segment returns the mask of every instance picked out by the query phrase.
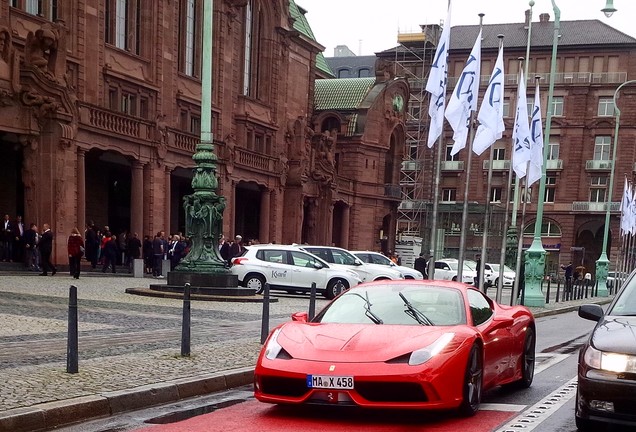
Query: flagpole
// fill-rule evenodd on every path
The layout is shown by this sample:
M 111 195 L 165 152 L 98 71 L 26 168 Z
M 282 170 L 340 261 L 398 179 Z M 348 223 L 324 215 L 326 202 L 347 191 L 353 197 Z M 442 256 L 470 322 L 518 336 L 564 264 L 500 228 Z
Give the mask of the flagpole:
M 468 201 L 471 169 L 472 165 L 472 141 L 473 143 L 475 133 L 474 124 L 475 111 L 471 110 L 469 118 L 469 136 L 470 148 L 468 150 L 464 196 L 464 204 L 462 212 L 462 223 L 460 233 L 460 239 L 458 259 L 457 277 L 457 281 L 463 282 L 463 268 L 466 240 L 468 212 Z M 478 37 L 481 37 L 484 13 L 479 13 L 479 30 Z M 478 100 L 479 90 L 475 96 L 475 106 L 478 106 Z M 478 78 L 477 90 L 479 89 L 481 77 L 479 75 Z
M 510 212 L 510 186 L 512 182 L 513 169 L 512 158 L 509 165 L 506 198 L 506 207 L 505 211 L 504 224 L 502 228 L 502 238 L 500 258 L 500 275 L 497 286 L 497 292 L 496 299 L 499 304 L 502 300 L 503 282 L 503 275 L 502 270 L 505 264 L 507 241 L 507 237 L 506 233 L 508 233 Z
M 516 181 L 515 183 L 514 190 L 513 207 L 510 228 L 507 234 L 510 244 L 514 244 L 515 236 L 516 239 L 523 238 L 523 224 L 518 231 L 517 226 L 517 216 L 520 199 L 519 195 L 520 189 L 520 182 Z M 533 7 L 535 3 L 534 0 L 530 0 L 529 5 L 530 7 L 528 17 L 528 35 L 527 39 L 525 71 L 524 75 L 526 80 L 528 80 L 530 48 L 531 44 L 532 24 L 532 17 Z M 514 261 L 518 261 L 516 256 Z
M 521 229 L 518 240 L 516 255 L 515 278 L 513 285 L 511 300 L 511 305 L 514 305 L 519 295 L 519 286 L 520 280 L 516 275 L 520 274 L 522 252 L 523 248 L 523 232 Z M 520 227 L 523 227 L 525 223 L 527 204 L 527 199 L 529 191 L 529 175 L 527 174 L 525 178 L 524 197 L 522 207 L 522 214 Z M 527 163 L 526 173 L 530 171 L 530 159 Z
M 439 190 L 441 171 L 441 159 L 443 140 L 443 132 L 439 138 L 437 144 L 437 153 L 435 174 L 433 208 L 432 217 L 431 238 L 430 257 L 428 263 L 428 275 L 429 279 L 434 279 L 435 262 L 437 259 L 437 221 L 439 201 Z
M 491 201 L 491 187 L 493 171 L 494 144 L 490 146 L 489 159 L 490 160 L 489 165 L 487 183 L 487 189 L 486 200 L 484 210 L 484 218 L 482 234 L 482 240 L 480 266 L 476 270 L 478 273 L 478 289 L 486 294 L 486 287 L 484 279 L 484 271 L 487 260 L 487 244 L 489 225 Z

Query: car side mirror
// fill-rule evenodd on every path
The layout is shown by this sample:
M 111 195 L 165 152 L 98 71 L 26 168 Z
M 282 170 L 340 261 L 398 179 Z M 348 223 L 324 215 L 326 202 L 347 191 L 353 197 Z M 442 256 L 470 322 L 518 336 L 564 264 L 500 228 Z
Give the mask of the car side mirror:
M 299 322 L 308 322 L 308 313 L 306 312 L 296 312 L 291 315 L 292 321 Z
M 595 304 L 587 304 L 579 307 L 578 314 L 581 318 L 598 322 L 603 317 L 604 313 L 603 309 L 599 305 Z
M 364 264 L 359 258 L 357 258 L 354 260 L 354 264 L 358 266 L 360 266 Z
M 314 264 L 314 268 L 316 269 L 320 269 L 324 268 L 323 264 L 318 262 L 315 262 Z

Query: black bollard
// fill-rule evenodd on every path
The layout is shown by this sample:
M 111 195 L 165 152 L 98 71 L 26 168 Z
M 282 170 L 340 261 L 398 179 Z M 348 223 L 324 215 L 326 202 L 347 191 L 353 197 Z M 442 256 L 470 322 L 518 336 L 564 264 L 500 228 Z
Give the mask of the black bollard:
M 191 293 L 191 285 L 187 282 L 184 287 L 183 308 L 182 328 L 181 351 L 181 357 L 190 357 L 191 333 L 191 303 L 190 299 Z
M 560 293 L 560 279 L 557 279 L 556 284 L 556 297 L 555 302 L 558 303 L 559 303 Z
M 270 293 L 269 284 L 265 282 L 263 293 L 263 310 L 262 315 L 261 338 L 261 344 L 264 344 L 266 340 L 269 333 L 269 307 Z
M 78 320 L 77 287 L 72 285 L 71 284 L 69 292 L 69 302 L 68 325 L 67 356 L 67 364 L 66 373 L 78 373 Z
M 547 280 L 546 298 L 545 300 L 546 304 L 549 304 L 550 300 L 550 296 L 551 280 L 549 277 Z
M 316 283 L 312 282 L 311 286 L 310 295 L 310 299 L 308 317 L 310 321 L 314 318 L 315 314 L 316 298 Z

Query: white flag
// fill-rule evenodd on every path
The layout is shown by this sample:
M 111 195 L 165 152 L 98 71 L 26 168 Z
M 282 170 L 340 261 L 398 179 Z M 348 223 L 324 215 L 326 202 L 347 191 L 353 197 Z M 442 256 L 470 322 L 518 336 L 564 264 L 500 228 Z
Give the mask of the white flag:
M 630 209 L 628 217 L 629 219 L 629 230 L 632 235 L 636 234 L 636 190 L 632 187 L 630 191 L 631 196 L 629 209 Z
M 513 143 L 513 168 L 518 178 L 522 178 L 526 176 L 527 165 L 531 158 L 530 143 L 531 139 L 528 121 L 527 102 L 525 80 L 523 70 L 521 70 L 518 85 L 517 104 L 514 128 L 512 137 Z
M 542 174 L 543 160 L 543 145 L 544 147 L 543 135 L 542 116 L 540 104 L 540 92 L 539 85 L 537 82 L 535 93 L 534 105 L 530 127 L 531 147 L 530 170 L 528 174 L 528 185 L 530 186 L 541 178 Z
M 620 211 L 621 209 L 621 221 L 620 226 L 621 230 L 624 235 L 628 234 L 631 230 L 631 223 L 630 221 L 631 217 L 630 212 L 631 195 L 629 183 L 625 177 L 624 189 L 622 197 Z
M 481 53 L 481 44 L 482 32 L 480 30 L 473 48 L 449 101 L 445 116 L 454 132 L 453 138 L 454 142 L 450 155 L 455 155 L 466 146 L 466 142 L 470 126 L 469 123 L 470 113 L 477 110 L 477 99 L 479 92 L 480 77 Z
M 448 51 L 450 43 L 450 24 L 451 8 L 450 1 L 447 16 L 439 43 L 434 58 L 434 62 L 431 66 L 429 77 L 427 82 L 426 89 L 431 95 L 429 110 L 430 119 L 431 118 L 428 137 L 428 147 L 431 148 L 442 133 L 443 128 L 445 104 L 447 81 L 447 63 Z
M 473 142 L 473 150 L 476 154 L 480 155 L 496 141 L 501 138 L 505 127 L 503 119 L 504 89 L 504 74 L 503 45 L 500 49 L 495 65 L 479 111 L 478 118 L 480 123 Z

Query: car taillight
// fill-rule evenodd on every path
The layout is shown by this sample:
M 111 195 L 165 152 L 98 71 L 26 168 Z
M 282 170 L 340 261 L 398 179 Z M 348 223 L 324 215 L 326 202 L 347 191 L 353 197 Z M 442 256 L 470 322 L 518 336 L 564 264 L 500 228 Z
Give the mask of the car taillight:
M 243 261 L 247 261 L 247 258 L 243 257 L 239 257 L 232 260 L 232 264 L 235 265 L 239 265 L 243 263 Z

